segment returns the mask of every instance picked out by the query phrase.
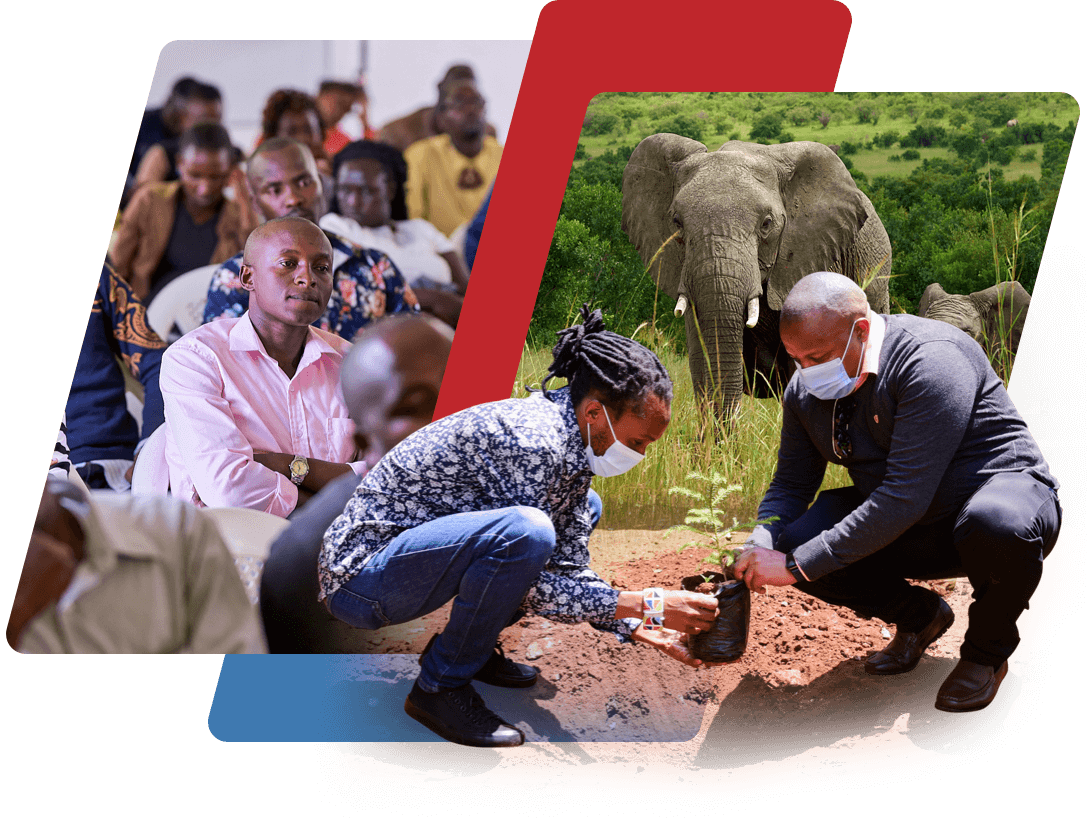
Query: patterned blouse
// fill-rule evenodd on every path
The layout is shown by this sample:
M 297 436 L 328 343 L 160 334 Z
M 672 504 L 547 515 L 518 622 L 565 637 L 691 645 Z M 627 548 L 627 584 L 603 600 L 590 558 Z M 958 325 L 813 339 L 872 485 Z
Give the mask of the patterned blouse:
M 343 512 L 325 534 L 320 561 L 320 596 L 325 599 L 362 570 L 371 557 L 402 531 L 447 515 L 522 505 L 540 509 L 553 520 L 557 544 L 547 564 L 521 605 L 524 612 L 567 623 L 589 622 L 594 628 L 615 633 L 622 640 L 628 639 L 638 620 L 622 621 L 614 619 L 619 594 L 589 568 L 588 541 L 592 525 L 587 496 L 592 476 L 567 388 L 551 392 L 479 405 L 439 420 L 415 433 L 389 452 L 362 481 Z
M 380 317 L 394 313 L 419 311 L 418 300 L 401 273 L 385 254 L 375 250 L 358 248 L 335 234 L 324 231 L 333 247 L 333 290 L 325 314 L 312 325 L 350 340 L 361 330 Z M 221 265 L 211 278 L 202 323 L 225 318 L 238 318 L 248 310 L 248 292 L 241 287 L 239 277 L 243 254 L 239 253 Z

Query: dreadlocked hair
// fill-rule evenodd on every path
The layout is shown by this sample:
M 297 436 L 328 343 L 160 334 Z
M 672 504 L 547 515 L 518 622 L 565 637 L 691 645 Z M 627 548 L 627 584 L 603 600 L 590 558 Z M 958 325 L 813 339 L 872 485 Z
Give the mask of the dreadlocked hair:
M 667 404 L 672 401 L 672 385 L 669 375 L 656 355 L 638 342 L 605 329 L 601 309 L 590 311 L 586 304 L 581 307 L 582 323 L 557 332 L 558 340 L 553 349 L 553 361 L 542 384 L 546 395 L 546 383 L 554 376 L 568 379 L 572 404 L 576 406 L 590 391 L 600 396 L 601 401 L 614 410 L 616 418 L 628 410 L 638 411 L 651 392 Z

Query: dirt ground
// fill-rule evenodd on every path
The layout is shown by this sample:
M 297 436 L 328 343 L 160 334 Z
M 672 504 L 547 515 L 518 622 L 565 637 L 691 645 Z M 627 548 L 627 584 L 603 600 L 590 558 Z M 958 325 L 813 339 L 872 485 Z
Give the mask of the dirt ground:
M 682 754 L 719 767 L 750 761 L 753 753 L 773 758 L 776 741 L 795 728 L 804 728 L 804 738 L 819 746 L 895 726 L 904 709 L 932 703 L 935 687 L 955 662 L 965 627 L 970 588 L 966 581 L 928 583 L 944 595 L 956 613 L 956 624 L 928 651 L 914 674 L 879 678 L 863 673 L 863 659 L 887 644 L 892 631 L 876 620 L 861 620 L 848 610 L 831 607 L 791 588 L 771 588 L 766 595 L 753 594 L 749 644 L 745 654 L 737 663 L 693 669 L 643 645 L 623 643 L 586 625 L 564 625 L 529 616 L 506 630 L 500 639 L 509 657 L 536 666 L 542 674 L 533 689 L 515 691 L 476 684 L 490 707 L 527 733 L 527 743 L 689 742 Z M 640 589 L 652 585 L 677 589 L 682 577 L 704 570 L 705 549 L 677 550 L 691 535 L 653 531 L 597 531 L 590 542 L 594 569 L 618 589 Z M 373 652 L 398 654 L 419 653 L 432 633 L 442 628 L 447 614 L 444 609 L 412 623 L 369 635 Z M 360 657 L 355 679 L 400 683 L 406 691 L 418 670 L 415 656 Z

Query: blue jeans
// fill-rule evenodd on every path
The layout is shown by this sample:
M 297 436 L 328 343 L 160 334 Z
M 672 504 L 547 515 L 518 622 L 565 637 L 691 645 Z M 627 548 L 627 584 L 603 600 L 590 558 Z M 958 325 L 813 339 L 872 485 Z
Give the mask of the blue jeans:
M 402 532 L 374 556 L 356 576 L 341 586 L 328 600 L 328 609 L 335 617 L 355 627 L 371 629 L 406 622 L 435 610 L 453 599 L 449 623 L 421 661 L 420 686 L 425 692 L 465 685 L 489 659 L 501 631 L 510 623 L 526 594 L 539 575 L 554 549 L 556 537 L 551 519 L 538 509 L 522 505 L 493 510 L 457 514 L 443 517 Z M 589 501 L 595 526 L 601 511 L 600 497 L 590 490 Z

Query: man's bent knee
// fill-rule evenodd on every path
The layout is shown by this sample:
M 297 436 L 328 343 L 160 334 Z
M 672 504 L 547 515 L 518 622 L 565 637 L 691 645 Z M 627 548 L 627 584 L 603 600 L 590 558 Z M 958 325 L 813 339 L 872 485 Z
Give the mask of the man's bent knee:
M 549 516 L 539 509 L 528 506 L 516 506 L 507 509 L 504 518 L 504 526 L 512 548 L 519 554 L 527 553 L 536 556 L 541 556 L 546 560 L 554 550 L 556 542 L 555 526 Z

